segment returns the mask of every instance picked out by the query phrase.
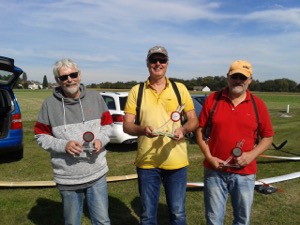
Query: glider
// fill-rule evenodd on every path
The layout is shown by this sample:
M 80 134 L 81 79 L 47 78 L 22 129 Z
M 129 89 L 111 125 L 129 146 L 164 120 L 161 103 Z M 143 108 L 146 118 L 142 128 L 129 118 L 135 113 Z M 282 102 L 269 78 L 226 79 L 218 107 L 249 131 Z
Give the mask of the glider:
M 259 157 L 266 158 L 280 159 L 287 160 L 291 160 L 296 161 L 300 160 L 300 157 L 291 157 L 277 156 L 269 155 L 265 155 L 261 154 L 263 155 L 259 155 Z
M 258 180 L 255 181 L 255 185 L 263 185 L 275 183 L 289 180 L 299 178 L 300 176 L 300 171 L 298 172 L 296 172 L 288 174 L 278 176 L 267 178 L 265 178 Z M 204 187 L 204 183 L 202 182 L 188 182 L 187 185 L 187 187 Z
M 284 147 L 287 142 L 287 140 L 286 140 L 283 142 L 278 146 L 274 143 L 272 143 L 272 145 L 276 150 L 280 150 Z
M 255 181 L 255 189 L 259 192 L 265 194 L 270 194 L 275 192 L 279 190 L 279 189 L 269 185 L 270 184 L 289 180 L 299 178 L 300 176 L 300 172 L 295 172 L 293 173 L 287 174 L 279 176 L 267 178 L 262 179 Z M 53 181 L 28 181 L 12 182 L 0 181 L 0 188 L 20 188 L 41 187 L 55 187 L 56 183 Z M 107 182 L 112 182 L 128 180 L 136 179 L 137 178 L 137 174 L 128 174 L 130 175 L 113 176 L 107 177 Z M 205 187 L 203 182 L 187 182 L 187 187 L 190 188 L 196 187 L 201 188 Z
M 56 185 L 57 184 L 53 181 L 26 181 L 14 182 L 0 181 L 0 187 L 55 187 Z M 136 179 L 137 178 L 137 174 L 130 174 L 128 175 L 113 176 L 109 176 L 105 179 L 107 179 L 107 182 L 112 182 L 128 180 Z

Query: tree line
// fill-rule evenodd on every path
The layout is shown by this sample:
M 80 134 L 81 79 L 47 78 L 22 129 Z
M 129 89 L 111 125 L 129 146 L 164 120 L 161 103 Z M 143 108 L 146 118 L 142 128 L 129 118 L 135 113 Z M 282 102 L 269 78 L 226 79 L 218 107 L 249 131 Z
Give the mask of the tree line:
M 262 82 L 258 80 L 253 80 L 249 86 L 249 90 L 253 91 L 264 92 L 300 92 L 300 82 L 298 85 L 296 82 L 286 78 L 269 80 Z M 182 83 L 190 90 L 194 90 L 195 87 L 205 87 L 205 86 L 209 87 L 211 91 L 217 91 L 227 86 L 226 76 L 207 76 L 203 77 L 194 78 L 190 80 L 179 79 L 175 78 L 168 78 L 171 80 L 177 81 Z M 87 85 L 88 88 L 109 89 L 129 89 L 140 82 L 134 81 L 122 82 L 121 80 L 116 82 L 103 82 L 98 84 L 94 83 Z M 26 90 L 27 86 L 27 74 L 24 72 L 22 77 L 19 79 L 15 85 L 16 89 L 21 83 Z M 49 86 L 46 75 L 44 75 L 42 84 L 44 89 Z M 6 80 L 10 79 L 10 75 L 0 75 L 0 80 Z
M 266 92 L 300 92 L 300 83 L 298 84 L 294 81 L 289 79 L 284 78 L 280 79 L 269 80 L 262 82 L 258 80 L 253 80 L 249 86 L 249 90 L 253 91 Z M 217 91 L 227 86 L 226 76 L 207 76 L 205 77 L 200 77 L 189 80 L 180 79 L 174 78 L 169 79 L 180 82 L 184 84 L 190 90 L 194 90 L 194 88 L 198 86 L 205 87 L 205 86 L 209 87 L 211 91 Z M 86 86 L 90 88 L 111 89 L 129 89 L 140 82 L 135 81 L 123 82 L 119 81 L 117 82 L 103 82 L 98 84 L 94 83 Z

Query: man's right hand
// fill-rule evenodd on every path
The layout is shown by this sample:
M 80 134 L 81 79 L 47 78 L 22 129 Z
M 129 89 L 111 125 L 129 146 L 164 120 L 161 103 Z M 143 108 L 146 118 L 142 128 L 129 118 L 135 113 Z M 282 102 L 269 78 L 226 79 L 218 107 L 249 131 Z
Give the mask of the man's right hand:
M 145 127 L 144 128 L 144 132 L 145 136 L 148 136 L 146 137 L 151 138 L 159 136 L 158 134 L 153 133 L 153 129 L 154 130 L 151 126 L 147 126 Z
M 218 159 L 220 158 L 214 157 L 213 156 L 208 158 L 207 159 L 207 160 L 214 169 L 219 169 L 217 170 L 223 169 L 221 165 L 224 163 L 224 160 Z
M 82 146 L 82 144 L 80 142 L 76 141 L 69 141 L 66 146 L 65 148 L 66 152 L 74 156 L 74 155 L 78 155 L 83 151 Z

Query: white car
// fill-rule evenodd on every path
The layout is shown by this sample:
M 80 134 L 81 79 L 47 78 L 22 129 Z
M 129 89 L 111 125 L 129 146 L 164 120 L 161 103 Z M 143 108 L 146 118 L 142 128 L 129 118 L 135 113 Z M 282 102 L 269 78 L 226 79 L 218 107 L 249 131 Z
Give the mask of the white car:
M 132 136 L 127 134 L 123 132 L 123 128 L 124 108 L 127 100 L 128 94 L 128 92 L 109 92 L 103 91 L 105 92 L 100 92 L 100 93 L 105 101 L 112 116 L 113 120 L 113 133 L 111 137 L 110 135 L 110 143 L 115 144 L 129 144 L 137 142 L 137 136 Z

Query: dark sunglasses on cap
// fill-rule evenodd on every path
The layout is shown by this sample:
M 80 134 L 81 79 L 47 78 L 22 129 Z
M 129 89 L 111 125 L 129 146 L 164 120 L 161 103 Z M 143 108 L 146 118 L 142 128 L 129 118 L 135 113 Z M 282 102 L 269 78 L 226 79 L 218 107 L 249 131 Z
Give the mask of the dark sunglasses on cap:
M 230 78 L 234 80 L 238 79 L 244 81 L 245 81 L 249 78 L 244 75 L 236 73 L 237 74 L 230 75 Z
M 149 63 L 152 64 L 156 64 L 157 62 L 157 61 L 161 64 L 166 64 L 168 62 L 168 58 L 164 57 L 163 58 L 159 57 L 160 58 L 156 57 L 150 57 L 148 60 Z
M 74 72 L 67 75 L 64 75 L 58 76 L 58 79 L 61 81 L 66 81 L 67 80 L 69 76 L 73 79 L 77 78 L 78 76 L 78 72 Z

